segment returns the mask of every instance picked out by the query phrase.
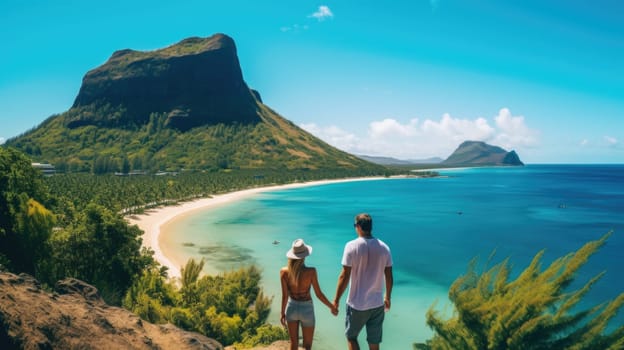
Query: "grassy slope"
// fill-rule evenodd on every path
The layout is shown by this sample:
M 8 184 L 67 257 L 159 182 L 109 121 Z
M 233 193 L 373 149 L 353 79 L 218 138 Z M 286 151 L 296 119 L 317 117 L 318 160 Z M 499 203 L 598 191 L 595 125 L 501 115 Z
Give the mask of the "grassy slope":
M 226 168 L 278 168 L 301 169 L 338 168 L 383 168 L 336 149 L 313 136 L 259 102 L 259 113 L 263 122 L 255 124 L 222 124 L 199 127 L 183 132 L 164 126 L 166 117 L 161 115 L 153 119 L 150 123 L 133 128 L 107 128 L 90 125 L 71 129 L 65 126 L 76 112 L 71 110 L 61 115 L 49 118 L 37 128 L 7 143 L 31 155 L 35 161 L 68 164 L 75 170 L 87 170 L 97 157 L 108 157 L 119 163 L 125 157 L 132 161 L 136 158 L 142 160 L 143 168 L 153 170 L 203 169 Z

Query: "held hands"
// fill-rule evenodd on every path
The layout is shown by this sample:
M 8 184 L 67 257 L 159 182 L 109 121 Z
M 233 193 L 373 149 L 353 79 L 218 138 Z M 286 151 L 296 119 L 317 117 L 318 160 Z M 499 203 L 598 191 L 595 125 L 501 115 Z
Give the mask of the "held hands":
M 334 301 L 334 302 L 330 307 L 331 313 L 335 316 L 337 316 L 339 312 L 338 305 L 338 301 Z

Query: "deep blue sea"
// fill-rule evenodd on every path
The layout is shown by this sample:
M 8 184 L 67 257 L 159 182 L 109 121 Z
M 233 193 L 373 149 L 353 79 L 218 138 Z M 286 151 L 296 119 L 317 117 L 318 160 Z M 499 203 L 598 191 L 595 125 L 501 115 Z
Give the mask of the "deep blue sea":
M 545 249 L 542 267 L 546 266 L 555 259 L 578 249 L 585 243 L 613 231 L 607 242 L 578 274 L 576 288 L 601 271 L 607 272 L 585 298 L 586 305 L 595 305 L 624 292 L 621 270 L 624 264 L 624 165 L 530 165 L 522 167 L 440 170 L 441 177 L 374 180 L 337 183 L 262 193 L 235 203 L 188 216 L 167 224 L 167 243 L 183 256 L 206 259 L 208 273 L 216 273 L 255 263 L 263 269 L 263 285 L 266 293 L 275 297 L 270 322 L 278 324 L 280 295 L 278 271 L 286 262 L 285 253 L 294 239 L 302 238 L 315 249 L 305 263 L 318 269 L 321 287 L 329 299 L 333 299 L 344 243 L 354 237 L 353 216 L 361 212 L 371 213 L 374 223 L 373 234 L 391 246 L 394 262 L 395 283 L 392 308 L 386 315 L 382 347 L 386 349 L 411 349 L 412 342 L 423 342 L 432 334 L 425 324 L 425 312 L 436 301 L 436 309 L 448 314 L 452 309 L 447 297 L 448 288 L 457 277 L 464 273 L 471 259 L 478 256 L 481 263 L 490 266 L 508 257 L 513 266 L 512 277 L 522 271 L 540 250 Z M 315 300 L 317 319 L 314 348 L 330 350 L 346 348 L 343 332 L 344 296 L 340 315 L 335 319 L 321 302 Z M 624 324 L 624 309 L 611 327 Z M 488 264 L 488 258 L 494 250 L 496 254 Z

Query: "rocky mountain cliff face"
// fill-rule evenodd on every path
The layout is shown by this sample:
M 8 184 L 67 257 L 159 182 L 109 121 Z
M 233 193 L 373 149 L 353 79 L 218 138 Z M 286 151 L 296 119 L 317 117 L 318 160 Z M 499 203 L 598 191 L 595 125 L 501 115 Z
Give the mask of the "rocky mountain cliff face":
M 16 275 L 8 272 L 0 272 L 0 349 L 6 350 L 19 349 L 135 349 L 216 350 L 224 348 L 216 341 L 199 334 L 181 330 L 171 325 L 156 325 L 142 320 L 137 316 L 124 309 L 107 305 L 100 297 L 96 288 L 81 281 L 73 279 L 65 279 L 56 284 L 55 291 L 51 293 L 44 291 L 35 279 L 25 274 Z
M 465 141 L 445 160 L 441 164 L 446 165 L 469 166 L 519 166 L 524 165 L 515 151 L 507 151 L 497 146 L 493 146 L 479 141 Z
M 82 115 L 68 123 L 69 128 L 85 125 L 122 125 L 130 123 L 145 124 L 149 119 L 150 112 L 167 113 L 169 117 L 168 124 L 176 128 L 185 130 L 196 126 L 224 122 L 254 123 L 259 121 L 255 95 L 244 82 L 238 59 L 234 41 L 226 35 L 217 34 L 207 38 L 189 38 L 167 48 L 149 52 L 136 51 L 128 49 L 115 52 L 105 64 L 88 72 L 83 79 L 82 85 L 72 108 L 77 108 L 92 105 L 98 107 L 108 105 L 125 109 L 123 116 L 116 120 L 95 118 L 94 115 Z

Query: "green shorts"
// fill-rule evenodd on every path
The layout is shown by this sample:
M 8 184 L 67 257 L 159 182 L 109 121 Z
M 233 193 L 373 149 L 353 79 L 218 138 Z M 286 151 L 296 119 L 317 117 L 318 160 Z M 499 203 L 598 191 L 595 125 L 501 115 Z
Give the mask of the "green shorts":
M 384 306 L 372 309 L 360 311 L 353 308 L 347 305 L 345 328 L 345 334 L 348 340 L 356 340 L 363 327 L 366 326 L 367 338 L 367 342 L 370 344 L 380 344 L 382 340 L 382 326 L 385 314 L 384 310 Z

